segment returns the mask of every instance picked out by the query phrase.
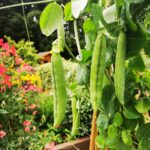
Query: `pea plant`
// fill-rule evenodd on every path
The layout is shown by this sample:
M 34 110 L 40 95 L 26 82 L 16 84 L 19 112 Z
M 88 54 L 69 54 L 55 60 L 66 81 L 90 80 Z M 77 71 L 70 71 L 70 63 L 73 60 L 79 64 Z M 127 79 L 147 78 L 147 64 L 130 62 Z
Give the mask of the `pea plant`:
M 54 92 L 54 126 L 59 128 L 65 116 L 65 112 L 67 96 L 64 74 L 60 53 L 63 49 L 68 50 L 74 61 L 78 63 L 77 76 L 78 84 L 86 86 L 89 90 L 90 96 L 90 100 L 93 110 L 93 116 L 91 125 L 90 150 L 104 149 L 121 150 L 119 149 L 129 150 L 133 149 L 146 150 L 150 149 L 150 125 L 149 121 L 150 105 L 150 71 L 149 67 L 150 63 L 149 59 L 150 53 L 150 33 L 149 29 L 150 21 L 150 14 L 149 10 L 150 2 L 143 0 L 72 0 L 63 6 L 55 2 L 51 2 L 43 11 L 41 15 L 40 22 L 41 31 L 44 35 L 49 36 L 57 29 L 58 38 L 53 43 L 52 52 L 52 73 Z M 79 55 L 75 57 L 67 44 L 67 37 L 65 40 L 65 32 L 64 23 L 67 22 L 72 23 L 74 28 L 75 38 L 77 50 Z M 73 129 L 75 132 L 76 126 L 79 126 L 79 121 L 77 106 L 77 101 L 73 98 L 72 103 L 73 113 L 75 114 L 73 120 Z M 79 31 L 84 30 L 84 40 L 85 46 L 81 48 L 79 37 Z M 78 30 L 78 22 L 82 23 L 82 29 Z

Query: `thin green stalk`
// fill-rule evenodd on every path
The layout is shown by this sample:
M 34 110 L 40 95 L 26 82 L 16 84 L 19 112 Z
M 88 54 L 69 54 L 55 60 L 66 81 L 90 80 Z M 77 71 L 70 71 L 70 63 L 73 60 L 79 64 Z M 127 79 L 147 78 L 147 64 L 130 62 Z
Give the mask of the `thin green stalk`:
M 11 8 L 23 6 L 32 5 L 39 4 L 48 3 L 54 1 L 58 1 L 56 0 L 48 0 L 44 1 L 31 2 L 23 3 L 25 2 L 22 3 L 10 5 L 6 6 L 0 7 L 0 10 Z
M 78 32 L 77 23 L 75 19 L 74 21 L 74 26 L 75 38 L 77 46 L 78 51 L 80 58 L 81 59 L 82 59 L 82 55 L 81 50 L 79 39 Z
M 65 42 L 65 45 L 64 45 L 66 49 L 74 60 L 75 60 L 75 62 L 79 63 L 79 62 L 73 54 L 70 49 Z
M 28 39 L 30 42 L 30 37 L 27 23 L 26 19 L 24 6 L 22 4 L 22 11 L 24 19 L 25 26 L 27 34 Z M 20 1 L 23 3 L 24 3 L 23 0 Z

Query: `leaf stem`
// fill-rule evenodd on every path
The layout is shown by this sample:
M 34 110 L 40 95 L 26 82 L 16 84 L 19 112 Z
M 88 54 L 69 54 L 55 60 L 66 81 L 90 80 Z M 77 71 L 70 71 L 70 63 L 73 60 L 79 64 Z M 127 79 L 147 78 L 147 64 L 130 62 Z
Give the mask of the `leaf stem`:
M 76 59 L 76 58 L 71 51 L 71 49 L 67 46 L 66 42 L 65 45 L 64 45 L 66 49 L 74 60 L 78 63 L 80 62 Z
M 82 55 L 81 50 L 79 39 L 78 32 L 77 23 L 75 19 L 74 21 L 74 26 L 75 38 L 77 46 L 78 51 L 80 58 L 81 59 L 82 59 Z

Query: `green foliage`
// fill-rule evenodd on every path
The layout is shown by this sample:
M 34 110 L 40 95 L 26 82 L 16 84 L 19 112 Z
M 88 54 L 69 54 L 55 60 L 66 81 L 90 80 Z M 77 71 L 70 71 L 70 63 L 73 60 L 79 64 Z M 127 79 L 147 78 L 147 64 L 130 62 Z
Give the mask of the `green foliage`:
M 39 57 L 37 53 L 37 51 L 34 46 L 34 42 L 24 41 L 26 40 L 20 40 L 19 42 L 15 42 L 15 41 L 10 38 L 12 37 L 9 37 L 5 36 L 5 38 L 8 42 L 10 45 L 14 45 L 15 46 L 17 50 L 17 54 L 24 60 L 24 62 L 29 64 L 33 66 L 37 65 L 39 62 Z
M 130 131 L 124 131 L 126 130 L 122 131 L 122 139 L 124 143 L 125 144 L 129 146 L 133 145 L 132 144 L 132 140 L 131 136 Z
M 140 127 L 137 132 L 137 136 L 139 143 L 139 148 L 138 146 L 139 150 L 145 150 L 150 149 L 150 123 L 146 123 L 146 124 L 140 126 Z
M 39 106 L 40 106 L 39 110 L 40 110 L 42 115 L 44 115 L 47 119 L 47 117 L 51 117 L 52 119 L 53 113 L 53 99 L 52 95 L 51 95 L 47 93 L 42 93 L 44 94 L 40 94 L 39 97 Z
M 62 25 L 63 17 L 63 13 L 62 8 L 58 4 L 54 2 L 54 3 L 49 4 L 44 10 L 41 15 L 40 20 L 40 27 L 43 34 L 47 36 L 51 35 L 60 25 L 61 23 Z
M 123 118 L 121 114 L 122 113 L 117 112 L 115 115 L 113 123 L 115 126 L 121 126 L 123 122 Z

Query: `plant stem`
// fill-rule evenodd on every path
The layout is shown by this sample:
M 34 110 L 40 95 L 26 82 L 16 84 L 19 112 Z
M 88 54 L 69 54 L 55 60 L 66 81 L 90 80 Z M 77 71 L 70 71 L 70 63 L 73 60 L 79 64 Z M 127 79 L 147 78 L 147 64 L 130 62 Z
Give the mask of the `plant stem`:
M 27 34 L 28 39 L 30 42 L 30 37 L 27 23 L 26 19 L 24 6 L 22 4 L 22 11 L 24 19 L 25 26 Z M 20 1 L 23 3 L 24 3 L 23 0 Z
M 73 54 L 70 49 L 65 42 L 65 45 L 64 45 L 66 49 L 75 61 L 75 62 L 79 63 L 79 62 Z
M 50 3 L 48 2 L 57 1 L 55 0 L 48 0 L 44 1 L 30 2 L 24 3 L 24 2 L 17 4 L 10 5 L 1 7 L 0 6 L 0 10 L 11 8 L 23 6 L 32 5 L 37 4 Z
M 97 111 L 95 112 L 96 111 L 93 112 L 92 123 L 91 133 L 90 140 L 90 149 L 88 150 L 95 150 L 95 139 L 97 132 L 96 123 L 97 115 Z
M 82 59 L 82 55 L 81 50 L 79 39 L 78 32 L 77 23 L 75 19 L 74 21 L 74 26 L 75 38 L 77 46 L 78 51 L 80 58 L 81 59 Z

